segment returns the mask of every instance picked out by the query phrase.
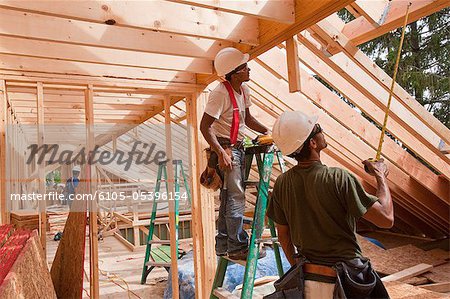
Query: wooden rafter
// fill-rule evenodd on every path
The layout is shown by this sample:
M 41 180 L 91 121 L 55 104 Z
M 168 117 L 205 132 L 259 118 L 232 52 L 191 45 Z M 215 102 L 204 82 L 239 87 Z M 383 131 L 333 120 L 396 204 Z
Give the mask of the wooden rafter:
M 21 38 L 0 36 L 0 53 L 5 54 L 39 58 L 48 58 L 62 60 L 70 62 L 82 62 L 93 63 L 103 65 L 111 65 L 129 67 L 134 67 L 154 69 L 158 69 L 196 73 L 211 74 L 213 68 L 212 61 L 207 59 L 149 53 L 128 50 L 112 49 L 88 46 L 58 43 L 46 41 L 34 40 L 29 40 Z
M 11 1 L 0 1 L 0 7 L 22 10 L 20 11 L 48 14 L 66 19 L 82 20 L 94 23 L 103 23 L 114 20 L 113 26 L 147 29 L 176 34 L 181 34 L 194 37 L 207 38 L 225 40 L 252 45 L 258 45 L 258 19 L 225 12 L 218 13 L 214 10 L 163 1 L 79 1 L 75 2 L 61 1 L 54 1 L 51 6 L 46 2 L 37 1 L 33 2 Z M 241 30 L 234 30 L 238 25 Z
M 345 23 L 337 19 L 333 19 L 331 22 L 327 19 L 319 22 L 311 28 L 316 34 L 324 38 L 328 37 L 332 44 L 332 46 L 340 51 L 344 51 L 345 54 L 356 63 L 368 74 L 387 91 L 390 89 L 391 78 L 366 55 L 354 45 L 352 43 L 346 36 L 338 31 L 335 27 L 339 27 Z M 394 97 L 398 100 L 412 113 L 416 115 L 426 126 L 437 134 L 448 144 L 450 144 L 450 130 L 434 117 L 397 83 L 395 83 L 394 90 Z
M 337 65 L 321 51 L 314 46 L 310 41 L 299 35 L 302 45 L 301 50 L 302 54 L 300 58 L 304 64 L 313 70 L 332 86 L 379 124 L 381 124 L 384 116 L 385 105 L 380 101 L 386 101 L 387 97 L 381 99 L 379 94 L 372 94 L 367 90 L 377 86 L 368 86 L 372 83 L 363 83 L 360 77 L 363 71 L 357 69 L 352 72 L 348 72 L 349 65 Z M 410 149 L 420 156 L 436 169 L 444 173 L 446 177 L 450 177 L 450 171 L 447 159 L 438 150 L 435 145 L 431 145 L 429 141 L 424 136 L 420 135 L 412 128 L 413 123 L 405 123 L 405 117 L 413 115 L 409 113 L 405 115 L 406 109 L 397 104 L 397 108 L 395 108 L 396 103 L 393 103 L 389 120 L 388 121 L 388 131 L 399 139 Z M 426 128 L 419 128 L 417 130 L 425 130 Z
M 412 22 L 438 11 L 450 5 L 449 0 L 413 0 L 409 1 L 399 0 L 391 0 L 389 9 L 382 25 L 375 29 L 371 22 L 362 16 L 344 25 L 342 31 L 355 45 L 361 44 L 384 34 L 401 26 L 403 21 L 406 10 L 406 6 L 411 2 L 412 3 L 410 10 L 408 21 Z
M 379 135 L 379 130 L 372 125 L 354 110 L 343 102 L 334 94 L 310 75 L 303 71 L 301 75 L 302 81 L 302 92 L 321 107 L 340 121 L 340 125 L 345 126 L 357 134 L 364 140 L 368 141 L 374 149 L 377 145 L 377 139 Z M 422 164 L 407 153 L 397 144 L 391 140 L 386 139 L 386 144 L 384 149 L 386 154 L 386 159 L 390 159 L 402 168 L 406 168 L 409 173 L 427 187 L 434 185 L 431 189 L 445 201 L 449 202 L 448 193 L 448 186 Z M 285 59 L 280 50 L 273 49 L 259 57 L 258 61 L 261 60 L 265 65 L 269 65 L 278 74 L 287 81 L 287 71 L 282 66 Z M 272 90 L 277 90 L 277 85 L 279 90 L 278 94 L 282 92 L 282 87 L 285 83 L 280 82 L 271 84 L 269 79 L 263 79 L 265 76 L 270 78 L 270 73 L 257 65 L 251 64 L 256 72 L 252 74 L 252 78 L 261 78 L 259 82 L 263 86 L 267 86 L 274 85 Z M 282 97 L 286 103 L 290 103 L 296 95 L 290 95 L 289 97 L 284 93 Z M 370 155 L 369 151 L 366 155 Z
M 282 0 L 272 1 L 268 0 L 254 1 L 223 1 L 201 0 L 169 0 L 169 1 L 186 4 L 198 7 L 203 7 L 220 11 L 258 18 L 281 23 L 292 23 L 295 21 L 294 16 L 294 12 L 295 0 Z

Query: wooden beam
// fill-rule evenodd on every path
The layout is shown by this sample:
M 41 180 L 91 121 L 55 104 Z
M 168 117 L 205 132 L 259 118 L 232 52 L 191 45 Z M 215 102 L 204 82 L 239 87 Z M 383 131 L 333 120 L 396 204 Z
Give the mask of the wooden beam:
M 326 111 L 348 129 L 354 132 L 374 149 L 378 146 L 379 130 L 359 113 L 346 104 L 335 94 L 305 71 L 301 69 L 302 89 L 302 93 L 313 101 L 317 105 Z M 408 153 L 399 145 L 387 137 L 384 142 L 383 153 L 384 157 L 399 167 L 427 188 L 446 202 L 450 202 L 448 191 L 448 186 L 442 181 L 431 171 Z M 285 66 L 283 65 L 285 58 L 281 50 L 274 48 L 259 57 L 258 61 L 260 61 L 275 71 L 282 79 L 287 80 L 287 71 Z M 299 56 L 305 64 L 310 65 L 309 61 L 313 59 L 307 50 L 303 50 Z M 338 80 L 338 76 L 328 77 L 327 73 L 323 72 L 318 72 L 324 80 Z M 265 71 L 258 66 L 254 66 L 260 73 Z M 268 80 L 265 80 L 262 86 L 269 84 Z M 256 78 L 257 74 L 252 73 L 252 78 Z M 281 94 L 281 90 L 282 83 L 278 83 L 279 87 Z
M 116 238 L 118 240 L 123 244 L 131 251 L 133 252 L 136 248 L 136 246 L 135 246 L 123 237 L 120 233 L 116 232 L 115 231 L 114 235 Z
M 112 1 L 105 3 L 93 1 L 71 2 L 55 2 L 50 5 L 44 2 L 25 3 L 20 1 L 1 1 L 0 5 L 5 8 L 17 9 L 27 13 L 34 13 L 49 14 L 66 19 L 88 21 L 94 23 L 104 23 L 109 20 L 115 20 L 114 27 L 118 26 L 151 30 L 204 38 L 220 39 L 253 45 L 258 44 L 258 19 L 237 15 L 225 12 L 218 13 L 209 9 L 162 1 L 134 1 L 130 2 Z
M 186 98 L 186 104 L 189 152 L 189 159 L 191 167 L 189 176 L 190 180 L 192 201 L 191 205 L 192 215 L 192 230 L 193 240 L 194 262 L 195 280 L 196 298 L 199 299 L 209 298 L 216 268 L 215 243 L 214 239 L 215 229 L 214 201 L 201 186 L 199 180 L 200 175 L 206 165 L 206 162 L 202 155 L 205 146 L 205 142 L 200 136 L 199 130 L 200 114 L 203 113 L 206 102 L 206 93 L 198 93 Z
M 299 35 L 302 44 L 299 48 L 302 53 L 300 58 L 302 62 L 338 91 L 345 97 L 368 115 L 379 125 L 382 123 L 384 118 L 385 102 L 387 98 L 381 99 L 379 95 L 381 89 L 377 89 L 378 95 L 367 91 L 375 86 L 369 87 L 370 82 L 362 81 L 361 77 L 362 71 L 357 68 L 350 69 L 352 63 L 342 66 L 337 64 L 326 56 L 304 37 Z M 404 144 L 437 170 L 450 178 L 450 170 L 447 159 L 439 151 L 436 146 L 431 145 L 429 141 L 412 129 L 413 123 L 405 123 L 405 119 L 416 118 L 403 107 L 397 103 L 393 102 L 391 107 L 391 111 L 387 126 L 387 130 Z M 420 131 L 427 130 L 425 128 L 416 127 Z
M 296 0 L 295 7 L 295 23 L 291 25 L 281 24 L 265 20 L 259 20 L 259 45 L 255 47 L 250 47 L 243 45 L 237 45 L 237 47 L 244 52 L 249 53 L 251 59 L 256 57 L 309 27 L 316 23 L 318 21 L 343 8 L 355 0 L 318 0 L 314 1 L 304 0 Z M 198 83 L 207 85 L 216 80 L 218 76 L 205 76 L 197 75 L 197 81 Z
M 69 44 L 13 37 L 0 36 L 0 53 L 5 54 L 24 56 L 39 58 L 46 58 L 76 62 L 87 62 L 105 65 L 116 65 L 130 67 L 135 67 L 190 72 L 195 73 L 212 74 L 213 70 L 212 61 L 207 59 L 186 57 L 142 52 L 126 50 L 104 48 L 80 45 Z
M 0 179 L 0 221 L 1 224 L 5 224 L 9 223 L 7 211 L 7 188 L 6 179 L 7 181 L 6 172 L 6 164 L 7 159 L 6 150 L 7 146 L 6 139 L 7 115 L 7 93 L 5 80 L 0 80 Z
M 288 76 L 289 90 L 291 93 L 296 92 L 301 90 L 300 69 L 298 54 L 298 49 L 296 40 L 294 40 L 294 37 L 292 37 L 288 39 L 287 38 L 286 43 L 287 64 Z
M 385 16 L 387 15 L 390 5 L 390 0 L 380 0 L 372 1 L 374 0 L 369 1 L 365 0 L 357 0 L 351 4 L 350 4 L 358 13 L 366 18 L 374 27 L 378 27 L 384 23 Z
M 6 80 L 8 88 L 14 88 L 35 87 L 37 81 L 43 82 L 46 89 L 81 89 L 84 93 L 85 84 L 92 84 L 97 91 L 140 93 L 144 95 L 160 95 L 169 92 L 175 95 L 184 95 L 206 86 L 196 84 L 177 82 L 172 82 L 154 81 L 135 79 L 131 80 L 122 78 L 98 77 L 90 76 L 58 74 L 54 73 L 34 72 L 11 70 L 3 70 L 0 74 L 0 79 Z M 64 86 L 60 88 L 61 82 L 64 82 Z
M 426 272 L 430 271 L 434 267 L 432 265 L 424 264 L 423 263 L 417 265 L 398 272 L 388 276 L 386 276 L 380 279 L 384 282 L 395 281 L 400 281 L 405 280 L 412 277 L 417 276 Z
M 190 73 L 152 69 L 136 67 L 128 67 L 112 65 L 102 65 L 93 63 L 81 62 L 71 62 L 50 59 L 0 54 L 0 69 L 32 71 L 42 71 L 52 73 L 66 74 L 83 75 L 102 77 L 103 76 L 110 76 L 120 78 L 138 79 L 155 80 L 173 82 L 195 83 L 195 78 L 194 74 Z
M 409 23 L 413 22 L 425 16 L 429 15 L 449 6 L 449 0 L 424 0 L 416 1 L 392 0 L 390 3 L 390 7 L 388 12 L 384 19 L 383 25 L 375 29 L 369 20 L 362 16 L 348 23 L 343 27 L 342 31 L 353 44 L 358 45 L 373 39 L 397 28 L 402 26 L 406 10 L 406 6 L 411 2 L 412 4 L 410 8 L 408 20 Z
M 37 115 L 37 142 L 38 148 L 45 144 L 44 137 L 44 107 L 43 109 L 44 95 L 43 86 L 42 82 L 37 82 L 37 95 L 36 99 Z M 40 235 L 41 243 L 43 247 L 44 256 L 46 257 L 46 225 L 47 221 L 46 216 L 46 201 L 39 201 L 39 231 Z M 43 195 L 46 194 L 45 179 L 45 164 L 38 164 L 38 186 L 39 194 Z
M 168 0 L 170 1 L 194 6 L 198 7 L 202 7 L 235 14 L 253 17 L 281 23 L 286 23 L 290 24 L 295 21 L 294 14 L 295 4 L 293 0 L 284 0 L 272 1 L 268 0 L 256 1 L 226 1 L 198 0 Z
M 322 37 L 326 36 L 332 38 L 333 46 L 337 47 L 342 51 L 354 62 L 369 75 L 387 91 L 390 91 L 390 86 L 392 78 L 388 75 L 367 56 L 352 43 L 344 34 L 340 33 L 336 26 L 340 27 L 345 24 L 340 19 L 333 18 L 331 22 L 327 19 L 319 22 L 311 28 L 317 34 Z M 397 83 L 395 83 L 394 90 L 394 96 L 399 101 L 412 113 L 421 121 L 432 130 L 447 143 L 450 144 L 450 130 L 446 127 L 421 105 L 404 89 Z M 341 61 L 334 60 L 338 63 L 345 63 L 345 61 L 339 60 Z
M 99 280 L 98 257 L 98 233 L 97 206 L 96 199 L 89 201 L 89 247 L 90 269 L 90 298 L 99 298 Z M 91 152 L 94 148 L 95 143 L 94 128 L 93 94 L 93 86 L 89 84 L 85 92 L 85 107 L 86 143 L 87 153 Z M 88 162 L 85 166 L 85 176 L 86 180 L 87 194 L 96 194 L 96 183 L 94 182 L 95 174 L 94 167 Z M 89 161 L 89 153 L 86 161 Z
M 345 1 L 345 0 L 334 1 L 330 0 L 311 1 L 303 0 L 297 0 L 295 7 L 295 21 L 294 25 L 276 24 L 272 22 L 261 20 L 260 23 L 260 38 L 259 36 L 260 45 L 249 52 L 252 58 L 256 57 L 260 54 L 277 45 L 288 38 L 293 36 L 322 19 L 346 6 L 354 0 Z
M 300 109 L 309 114 L 319 114 L 320 118 L 319 122 L 326 128 L 325 131 L 327 135 L 328 148 L 324 151 L 326 155 L 331 155 L 341 163 L 344 161 L 347 168 L 363 177 L 376 187 L 376 182 L 361 168 L 361 159 L 365 155 L 357 152 L 363 147 L 359 139 L 348 139 L 352 134 L 345 129 L 343 130 L 340 124 L 333 122 L 330 123 L 330 118 L 322 110 L 315 108 L 310 104 L 308 100 L 304 99 L 298 94 L 291 94 L 287 92 L 287 83 L 282 81 L 278 82 L 274 76 L 268 72 L 258 68 L 255 64 L 251 63 L 252 69 L 258 71 L 253 73 L 252 80 L 257 80 L 260 86 L 270 89 L 271 95 L 276 94 L 285 103 L 289 105 L 289 109 Z M 391 174 L 388 179 L 390 180 L 390 186 L 396 193 L 400 192 L 401 204 L 408 204 L 409 208 L 420 214 L 425 219 L 430 222 L 434 222 L 434 218 L 428 214 L 424 213 L 425 209 L 428 213 L 433 212 L 423 204 L 418 208 L 417 200 L 422 201 L 428 195 L 423 195 L 421 199 L 413 199 L 399 188 L 405 188 L 404 183 L 397 181 L 397 176 L 402 174 L 390 164 Z M 262 114 L 258 114 L 256 107 L 252 110 L 255 116 L 262 120 L 265 125 L 270 126 L 276 118 Z M 445 231 L 447 224 L 441 221 L 437 226 L 438 231 Z M 275 59 L 270 59 L 275 65 L 279 64 Z M 407 193 L 417 195 L 411 190 Z M 309 90 L 308 85 L 301 87 Z M 317 94 L 316 90 L 311 93 Z M 343 136 L 348 134 L 348 138 Z M 285 110 L 280 110 L 279 113 Z M 443 207 L 444 211 L 447 208 Z M 444 213 L 440 215 L 443 217 Z M 420 192 L 420 189 L 416 191 Z
M 169 200 L 169 218 L 170 238 L 171 268 L 172 298 L 179 299 L 178 267 L 178 221 L 175 214 L 176 204 L 173 200 Z M 169 194 L 174 194 L 174 174 L 172 147 L 172 133 L 171 128 L 170 105 L 170 96 L 166 96 L 164 103 L 165 123 L 165 133 L 167 165 L 167 179 L 166 183 L 167 187 L 167 198 L 169 198 Z
M 219 41 L 194 37 L 174 35 L 145 29 L 129 28 L 109 25 L 79 20 L 67 20 L 48 15 L 43 15 L 29 12 L 25 14 L 23 12 L 0 8 L 0 34 L 7 36 L 13 36 L 79 45 L 96 46 L 112 49 L 118 49 L 192 57 L 214 59 L 215 55 L 221 48 L 231 46 L 232 43 L 223 40 Z

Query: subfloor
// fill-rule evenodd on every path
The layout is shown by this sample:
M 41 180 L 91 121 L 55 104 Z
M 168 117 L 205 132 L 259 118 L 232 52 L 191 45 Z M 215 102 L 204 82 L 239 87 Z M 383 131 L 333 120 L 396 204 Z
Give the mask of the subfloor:
M 132 298 L 163 298 L 164 290 L 166 286 L 168 274 L 163 268 L 156 268 L 149 274 L 146 285 L 141 285 L 140 282 L 145 251 L 145 247 L 141 247 L 132 252 L 114 237 L 110 236 L 99 242 L 98 251 L 100 275 L 99 273 L 100 295 L 101 298 Z M 53 241 L 53 234 L 47 236 L 47 256 L 50 269 L 59 241 Z M 86 250 L 85 267 L 85 273 L 83 298 L 89 298 L 89 249 L 87 245 Z M 85 244 L 89 244 L 88 237 Z

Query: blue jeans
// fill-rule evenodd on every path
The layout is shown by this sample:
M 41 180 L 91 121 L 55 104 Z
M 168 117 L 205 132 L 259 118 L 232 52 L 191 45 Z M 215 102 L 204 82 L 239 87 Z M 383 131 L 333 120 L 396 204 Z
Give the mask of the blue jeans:
M 245 207 L 244 173 L 245 154 L 243 150 L 233 148 L 232 151 L 233 159 L 232 163 L 233 167 L 232 170 L 227 172 L 227 190 L 221 189 L 220 192 L 220 205 L 218 223 L 218 233 L 216 237 L 216 254 L 232 253 L 240 251 L 248 248 L 248 235 L 243 228 L 243 219 Z

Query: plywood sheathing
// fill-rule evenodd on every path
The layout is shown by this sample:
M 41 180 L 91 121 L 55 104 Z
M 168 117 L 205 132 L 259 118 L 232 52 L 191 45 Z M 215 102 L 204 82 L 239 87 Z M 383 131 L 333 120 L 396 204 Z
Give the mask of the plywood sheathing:
M 388 275 L 392 274 L 421 263 L 429 264 L 434 266 L 438 266 L 446 263 L 446 260 L 449 256 L 448 252 L 441 250 L 425 251 L 412 245 L 407 245 L 387 250 L 385 250 L 362 237 L 358 237 L 358 240 L 361 245 L 364 256 L 370 259 L 375 270 L 383 274 Z
M 75 212 L 71 211 L 69 214 L 64 230 L 62 238 L 60 241 L 51 269 L 51 276 L 58 298 L 81 298 L 83 287 L 83 278 L 85 250 L 86 220 L 86 212 Z M 86 201 L 74 201 L 72 206 L 75 211 L 80 211 L 86 208 Z
M 47 266 L 38 234 L 35 230 L 26 243 L 0 288 L 0 298 L 33 298 L 52 299 L 56 298 L 56 294 L 53 285 Z

